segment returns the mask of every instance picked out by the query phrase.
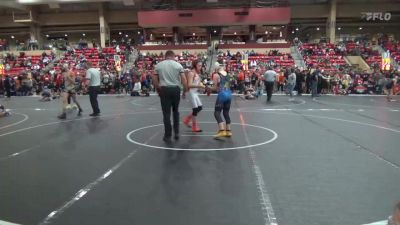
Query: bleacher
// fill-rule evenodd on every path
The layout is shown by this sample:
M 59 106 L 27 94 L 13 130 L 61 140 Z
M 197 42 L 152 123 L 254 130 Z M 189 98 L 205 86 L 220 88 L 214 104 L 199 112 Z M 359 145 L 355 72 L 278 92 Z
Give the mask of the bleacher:
M 326 71 L 337 71 L 341 67 L 348 65 L 342 54 L 338 53 L 337 46 L 333 44 L 309 44 L 305 43 L 298 48 L 303 54 L 304 60 L 307 66 L 311 67 L 313 66 L 317 66 Z
M 165 57 L 157 56 L 145 56 L 143 57 L 138 59 L 137 64 L 137 65 L 139 69 L 143 69 L 147 68 L 149 70 L 155 69 L 153 67 L 154 64 L 155 66 L 155 60 L 156 62 L 160 62 L 165 59 L 163 58 Z M 190 54 L 186 56 L 176 55 L 177 62 L 184 65 L 185 64 L 189 65 L 187 66 L 190 67 L 191 67 L 191 63 L 192 61 L 197 59 L 198 58 L 196 55 Z M 188 64 L 189 62 L 190 64 L 190 65 Z
M 7 70 L 7 74 L 14 76 L 16 76 L 20 74 L 22 72 L 32 68 L 24 66 L 24 62 L 30 58 L 31 64 L 32 66 L 37 64 L 41 65 L 42 55 L 34 55 L 32 56 L 18 56 L 15 61 L 10 61 L 9 64 L 12 65 L 19 65 L 17 66 L 13 66 L 8 72 Z
M 296 64 L 295 63 L 294 59 L 292 58 L 290 54 L 284 54 L 280 53 L 277 55 L 271 55 L 256 53 L 249 56 L 248 59 L 249 66 L 256 65 L 260 65 L 258 64 L 263 63 L 265 65 L 271 65 L 271 64 L 280 66 L 285 67 L 292 67 Z M 225 62 L 230 68 L 235 69 L 239 68 L 241 64 L 240 60 L 242 59 L 240 58 L 232 57 L 226 56 L 228 55 L 218 56 L 218 60 L 221 61 Z
M 116 49 L 112 47 L 106 47 L 108 48 L 104 48 L 101 53 L 97 48 L 78 49 L 77 48 L 72 55 L 71 53 L 65 53 L 65 54 L 62 60 L 60 60 L 60 64 L 56 67 L 55 68 L 56 70 L 60 69 L 61 65 L 67 63 L 71 65 L 73 69 L 73 73 L 74 72 L 78 74 L 82 74 L 86 73 L 84 68 L 78 69 L 76 67 L 77 64 L 76 59 L 78 59 L 84 56 L 87 62 L 92 62 L 93 66 L 93 67 L 100 68 L 105 63 L 106 59 L 112 64 L 115 62 L 114 55 L 118 55 L 123 63 L 125 60 L 125 55 L 122 54 L 122 51 L 118 54 L 117 53 Z M 105 55 L 103 56 L 105 57 L 101 57 L 101 54 Z M 121 50 L 125 49 L 121 47 Z M 73 55 L 73 54 L 75 55 L 75 59 Z

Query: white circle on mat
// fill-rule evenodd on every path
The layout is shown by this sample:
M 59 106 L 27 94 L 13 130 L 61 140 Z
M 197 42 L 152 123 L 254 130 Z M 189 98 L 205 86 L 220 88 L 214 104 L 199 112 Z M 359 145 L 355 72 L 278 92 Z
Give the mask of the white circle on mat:
M 143 130 L 155 127 L 163 126 L 163 124 L 159 124 L 151 125 L 139 128 L 134 130 L 130 132 L 126 135 L 127 140 L 132 143 L 135 144 L 146 147 L 151 148 L 166 150 L 188 151 L 215 151 L 230 150 L 234 150 L 250 148 L 268 144 L 274 141 L 278 138 L 278 134 L 273 130 L 265 127 L 254 125 L 249 124 L 231 123 L 231 125 L 235 125 L 244 126 L 255 128 L 266 131 L 273 134 L 273 137 L 270 139 L 259 143 L 246 145 L 246 146 L 229 147 L 225 148 L 192 148 L 194 149 L 188 148 L 182 148 L 162 146 L 158 146 L 144 143 L 136 141 L 131 138 L 132 134 L 136 133 Z M 201 123 L 209 123 L 207 124 L 214 123 L 214 124 L 217 122 L 198 122 Z

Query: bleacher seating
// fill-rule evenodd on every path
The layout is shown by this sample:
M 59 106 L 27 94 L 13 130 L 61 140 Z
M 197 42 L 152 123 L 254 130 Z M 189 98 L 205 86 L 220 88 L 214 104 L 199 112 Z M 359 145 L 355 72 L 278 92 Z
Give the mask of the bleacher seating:
M 42 63 L 42 55 L 34 55 L 32 56 L 18 56 L 15 61 L 9 61 L 8 63 L 13 66 L 11 68 L 8 72 L 7 70 L 7 74 L 14 76 L 18 75 L 22 72 L 26 70 L 30 69 L 32 68 L 24 65 L 24 64 L 29 58 L 32 66 L 37 64 L 41 66 L 41 67 L 45 67 L 44 66 Z
M 300 46 L 299 49 L 303 54 L 304 60 L 309 67 L 313 66 L 317 66 L 326 71 L 337 71 L 338 69 L 347 65 L 343 55 L 339 53 L 337 46 L 333 44 L 307 44 L 307 43 Z
M 253 54 L 248 57 L 248 60 L 249 66 L 254 65 L 258 65 L 261 63 L 268 65 L 272 63 L 275 65 L 286 67 L 291 67 L 295 65 L 295 62 L 289 54 L 268 55 L 266 54 Z M 223 56 L 219 56 L 217 60 L 225 62 L 230 68 L 235 69 L 239 68 L 241 64 L 240 60 L 242 59 L 239 57 L 230 57 L 225 55 Z

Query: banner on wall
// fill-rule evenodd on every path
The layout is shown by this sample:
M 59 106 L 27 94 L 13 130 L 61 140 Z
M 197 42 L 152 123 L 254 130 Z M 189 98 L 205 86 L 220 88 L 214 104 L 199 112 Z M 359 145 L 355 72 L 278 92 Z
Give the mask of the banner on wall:
M 390 21 L 392 17 L 391 13 L 389 12 L 362 12 L 361 14 L 361 18 L 366 20 L 367 21 Z
M 388 71 L 391 69 L 391 61 L 390 52 L 384 52 L 386 53 L 382 53 L 382 57 L 381 70 Z

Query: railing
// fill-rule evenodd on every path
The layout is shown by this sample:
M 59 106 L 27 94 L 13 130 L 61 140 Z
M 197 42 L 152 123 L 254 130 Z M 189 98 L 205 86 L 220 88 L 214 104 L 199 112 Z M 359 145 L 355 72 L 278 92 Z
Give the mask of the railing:
M 304 55 L 299 51 L 298 46 L 299 45 L 293 45 L 292 49 L 293 48 L 295 53 L 295 55 L 296 53 L 298 57 L 299 55 L 299 59 L 296 60 L 299 60 L 301 62 L 301 66 L 304 68 L 308 67 L 307 66 L 305 62 L 304 61 Z M 293 55 L 292 56 L 293 58 Z

